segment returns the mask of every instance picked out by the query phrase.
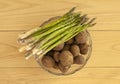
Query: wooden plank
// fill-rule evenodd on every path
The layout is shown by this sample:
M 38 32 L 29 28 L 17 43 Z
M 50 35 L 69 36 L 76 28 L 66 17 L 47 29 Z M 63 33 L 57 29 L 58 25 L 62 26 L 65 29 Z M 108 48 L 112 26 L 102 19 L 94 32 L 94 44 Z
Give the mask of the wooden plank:
M 93 47 L 92 55 L 87 65 L 85 66 L 88 67 L 120 67 L 120 61 L 119 63 L 120 55 L 119 57 L 120 53 L 120 39 L 118 38 L 120 35 L 120 31 L 90 31 L 91 35 L 92 35 Z M 0 40 L 0 59 L 1 57 L 0 62 L 0 67 L 38 67 L 38 66 L 35 61 L 34 58 L 31 59 L 27 61 L 24 58 L 24 54 L 22 54 L 18 52 L 18 48 L 20 48 L 19 44 L 17 42 L 17 35 L 21 32 L 0 32 L 0 38 L 3 38 L 1 39 Z
M 48 73 L 42 69 L 38 68 L 0 68 L 0 84 L 49 84 L 47 83 L 52 84 L 82 84 L 80 83 L 85 84 L 120 84 L 120 68 L 85 68 L 72 75 L 66 76 L 56 76 Z
M 78 7 L 77 8 L 77 11 L 81 11 L 84 13 L 90 14 L 88 15 L 91 17 L 97 17 L 97 21 L 96 19 L 97 25 L 93 28 L 90 29 L 92 30 L 120 30 L 120 9 L 119 11 L 120 5 L 120 0 L 98 0 L 91 0 L 93 1 L 85 0 L 77 0 L 73 1 L 69 0 L 51 0 L 53 1 L 45 0 L 39 0 L 41 1 L 35 0 L 0 0 L 0 30 L 26 30 L 37 27 L 38 26 L 43 22 L 49 18 L 55 16 L 61 15 L 68 11 L 68 10 L 74 6 Z

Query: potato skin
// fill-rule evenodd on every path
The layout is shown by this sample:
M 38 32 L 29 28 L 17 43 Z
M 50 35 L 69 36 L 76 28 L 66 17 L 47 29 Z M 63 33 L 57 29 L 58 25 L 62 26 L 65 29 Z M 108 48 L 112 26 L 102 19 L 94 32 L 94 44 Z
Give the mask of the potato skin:
M 54 59 L 50 56 L 44 56 L 42 59 L 42 64 L 47 67 L 50 68 L 54 66 L 55 64 L 55 63 Z
M 79 55 L 80 51 L 79 46 L 74 44 L 74 45 L 71 46 L 70 50 L 74 57 Z
M 64 43 L 63 43 L 59 45 L 54 48 L 52 49 L 56 51 L 61 51 L 63 49 L 64 45 Z
M 58 65 L 59 70 L 63 73 L 67 72 L 69 70 L 70 66 L 63 66 L 60 62 Z
M 83 64 L 84 62 L 84 57 L 80 55 L 78 57 L 77 55 L 74 59 L 74 64 Z
M 81 32 L 77 35 L 75 36 L 75 40 L 77 44 L 81 44 L 86 43 L 87 39 L 87 34 L 84 30 L 83 32 Z
M 66 44 L 66 46 L 65 44 L 63 50 L 69 50 L 70 49 L 70 45 Z
M 60 55 L 60 61 L 63 66 L 71 66 L 69 65 L 73 64 L 73 56 L 71 52 L 67 50 L 63 51 L 62 51 Z
M 69 45 L 73 43 L 74 42 L 74 38 L 71 39 L 66 42 L 66 44 L 70 44 Z
M 89 46 L 89 45 L 85 43 L 86 44 L 81 44 L 79 45 L 80 49 L 80 53 L 84 55 L 87 54 Z
M 56 62 L 59 62 L 59 55 L 60 53 L 56 51 L 56 53 L 55 51 L 53 57 Z

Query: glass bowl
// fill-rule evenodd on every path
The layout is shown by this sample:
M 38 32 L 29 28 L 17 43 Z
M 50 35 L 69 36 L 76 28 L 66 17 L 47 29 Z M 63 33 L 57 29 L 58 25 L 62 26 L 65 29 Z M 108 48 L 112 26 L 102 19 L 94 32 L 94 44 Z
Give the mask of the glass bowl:
M 92 40 L 90 35 L 88 31 L 87 30 L 83 30 L 86 32 L 87 36 L 87 44 L 89 45 L 87 54 L 86 55 L 82 55 L 84 58 L 84 63 L 80 65 L 75 64 L 71 65 L 70 69 L 65 73 L 63 73 L 58 69 L 53 68 L 49 68 L 45 67 L 42 63 L 42 57 L 38 60 L 36 60 L 37 58 L 37 56 L 34 56 L 37 63 L 41 66 L 39 67 L 43 67 L 42 68 L 50 73 L 54 74 L 55 75 L 69 75 L 74 73 L 82 69 L 86 64 L 91 55 L 92 49 Z M 51 19 L 50 19 L 42 24 L 41 26 L 42 26 L 53 19 L 57 18 L 55 17 Z

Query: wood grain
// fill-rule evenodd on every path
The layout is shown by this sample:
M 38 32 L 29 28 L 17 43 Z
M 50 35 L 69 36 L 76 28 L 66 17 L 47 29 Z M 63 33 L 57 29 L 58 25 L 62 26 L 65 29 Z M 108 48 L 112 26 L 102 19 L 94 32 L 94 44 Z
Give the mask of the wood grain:
M 55 16 L 61 15 L 65 13 L 70 9 L 75 6 L 77 7 L 77 10 L 75 11 L 82 11 L 80 12 L 89 14 L 89 17 L 95 17 L 98 19 L 96 20 L 97 24 L 96 27 L 89 29 L 92 30 L 120 30 L 120 0 L 91 0 L 93 1 L 86 0 L 77 0 L 73 1 L 69 0 L 51 0 L 53 1 L 45 0 L 25 0 L 0 0 L 0 30 L 26 30 L 37 27 L 38 26 L 43 22 L 49 18 Z
M 120 32 L 120 0 L 50 0 L 0 0 L 0 54 L 0 84 L 54 84 L 120 84 L 120 38 L 119 40 Z M 73 7 L 77 7 L 76 11 L 81 11 L 83 15 L 84 13 L 89 15 L 87 16 L 91 17 L 95 17 L 97 18 L 96 23 L 97 21 L 97 25 L 89 29 L 89 31 L 92 37 L 93 44 L 93 48 L 92 55 L 86 66 L 80 71 L 72 75 L 66 76 L 56 76 L 48 73 L 37 65 L 37 64 L 33 58 L 27 61 L 24 58 L 24 54 L 18 52 L 18 48 L 22 47 L 17 43 L 17 39 L 18 35 L 22 32 L 38 26 L 43 22 L 47 20 L 51 17 L 61 15 L 65 13 L 70 9 Z
M 120 69 L 118 68 L 101 68 L 103 69 L 99 68 L 85 68 L 72 75 L 66 76 L 57 76 L 50 74 L 49 74 L 45 71 L 43 69 L 37 68 L 8 68 L 10 69 L 6 68 L 2 68 L 2 70 L 0 67 L 0 84 L 29 84 L 48 84 L 49 81 L 49 84 L 77 84 L 81 83 L 86 84 L 94 84 L 92 83 L 97 84 L 118 84 L 120 83 L 119 79 L 120 81 Z

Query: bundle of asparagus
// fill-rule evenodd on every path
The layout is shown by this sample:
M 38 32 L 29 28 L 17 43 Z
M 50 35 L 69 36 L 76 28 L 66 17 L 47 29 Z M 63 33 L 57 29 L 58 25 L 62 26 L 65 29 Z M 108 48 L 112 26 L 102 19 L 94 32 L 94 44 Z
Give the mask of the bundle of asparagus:
M 87 15 L 82 15 L 79 13 L 74 13 L 75 7 L 73 8 L 68 12 L 62 16 L 60 18 L 42 26 L 31 30 L 26 32 L 19 35 L 19 40 L 18 38 L 19 43 L 23 44 L 24 46 L 18 50 L 21 52 L 26 51 L 26 59 L 28 59 L 32 56 L 36 55 L 38 60 L 41 56 L 43 56 L 52 49 L 56 46 L 67 41 L 72 38 L 85 29 L 94 25 L 96 24 L 92 21 L 96 19 L 94 18 L 93 17 L 90 21 L 89 18 L 88 19 Z

